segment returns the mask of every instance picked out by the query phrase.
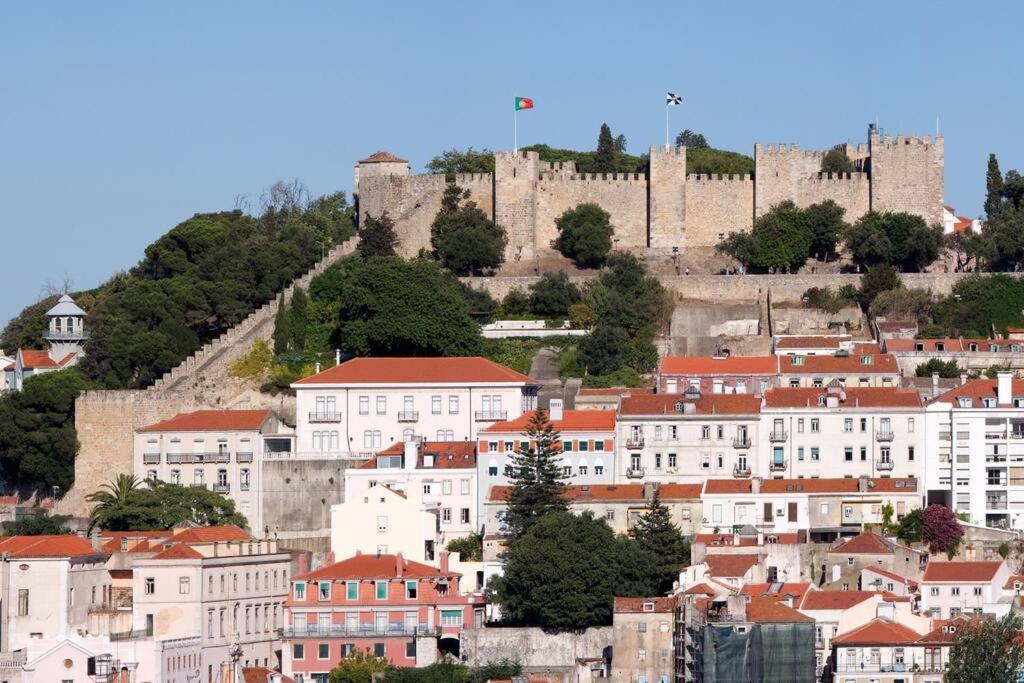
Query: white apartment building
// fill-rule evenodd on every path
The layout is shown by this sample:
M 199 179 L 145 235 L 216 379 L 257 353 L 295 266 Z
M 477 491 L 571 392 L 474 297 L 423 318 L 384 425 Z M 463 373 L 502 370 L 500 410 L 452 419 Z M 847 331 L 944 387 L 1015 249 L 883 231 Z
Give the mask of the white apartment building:
M 779 356 L 779 387 L 808 387 L 817 388 L 826 387 L 834 382 L 846 387 L 899 387 L 900 371 L 895 357 L 890 354 L 879 353 L 877 344 L 855 344 L 853 351 L 838 350 L 834 355 L 789 355 Z
M 418 438 L 434 441 L 475 441 L 480 431 L 496 422 L 514 419 L 535 408 L 539 384 L 529 377 L 481 357 L 451 357 L 447 358 L 356 358 L 294 383 L 297 408 L 297 451 L 301 453 L 332 454 L 369 458 L 396 443 Z
M 433 563 L 441 549 L 439 541 L 440 527 L 436 509 L 431 509 L 425 504 L 423 490 L 414 486 L 403 492 L 381 483 L 370 486 L 358 495 L 346 495 L 344 503 L 331 505 L 331 551 L 335 557 L 349 557 L 357 554 L 376 555 L 399 555 L 418 562 Z
M 278 550 L 276 540 L 253 540 L 236 527 L 206 527 L 187 530 L 174 535 L 165 545 L 170 547 L 149 558 L 135 560 L 133 570 L 133 630 L 160 640 L 202 636 L 199 681 L 214 683 L 221 663 L 230 659 L 229 648 L 236 643 L 242 648 L 241 662 L 246 666 L 267 666 L 276 663 L 280 646 L 278 630 L 283 624 L 284 603 L 289 591 L 290 554 Z
M 264 458 L 292 450 L 293 438 L 271 410 L 203 410 L 181 414 L 137 430 L 134 439 L 134 472 L 139 478 L 156 479 L 178 485 L 204 487 L 222 494 L 236 503 L 236 509 L 249 521 L 249 528 L 259 533 L 264 528 L 262 499 L 263 493 L 262 465 Z
M 1015 592 L 1012 587 L 1007 589 L 1008 583 L 1013 574 L 1006 561 L 949 561 L 934 560 L 929 563 L 919 584 L 921 612 L 929 614 L 934 619 L 954 619 L 960 616 L 979 615 L 985 613 L 1000 617 L 1012 609 Z
M 835 382 L 826 388 L 777 388 L 766 391 L 760 414 L 760 433 L 765 446 L 756 451 L 759 460 L 753 467 L 763 476 L 795 478 L 825 476 L 910 477 L 923 479 L 925 466 L 924 412 L 917 391 L 893 388 L 840 386 Z
M 383 486 L 394 491 L 408 493 L 417 490 L 421 492 L 424 507 L 436 515 L 438 527 L 438 543 L 443 546 L 453 539 L 465 537 L 479 531 L 481 523 L 478 519 L 476 442 L 430 442 L 411 441 L 392 445 L 358 468 L 345 470 L 345 501 L 355 500 L 366 495 L 371 488 Z M 409 554 L 396 547 L 394 552 L 402 552 L 404 556 L 419 560 L 419 553 Z M 347 557 L 355 553 L 353 548 L 351 552 L 338 552 L 338 557 Z M 357 548 L 367 553 L 374 551 L 375 547 Z M 343 526 L 348 527 L 350 523 L 342 522 Z
M 972 523 L 1024 530 L 1024 380 L 1015 380 L 1009 372 L 999 373 L 996 380 L 981 379 L 969 381 L 933 400 L 926 406 L 926 450 L 929 455 L 929 467 L 925 477 L 929 501 L 946 504 L 957 512 L 967 514 Z
M 560 435 L 561 459 L 565 481 L 569 484 L 609 484 L 614 481 L 616 468 L 615 458 L 616 412 L 603 410 L 564 410 L 560 399 L 551 400 L 548 418 L 555 432 Z M 495 423 L 480 432 L 478 450 L 478 482 L 479 490 L 478 513 L 482 518 L 484 501 L 491 486 L 503 486 L 509 483 L 508 475 L 516 452 L 536 446 L 525 435 L 528 425 L 535 413 L 530 411 L 516 418 Z
M 760 398 L 751 394 L 710 394 L 691 388 L 681 394 L 631 395 L 622 399 L 617 429 L 618 461 L 616 468 L 616 481 L 638 480 L 645 481 L 702 482 L 706 479 L 734 476 L 747 477 L 760 474 L 756 468 L 761 441 Z
M 851 354 L 854 350 L 855 343 L 851 335 L 775 335 L 773 339 L 773 355 L 805 356 L 812 355 L 829 355 L 834 356 L 837 352 L 844 351 Z
M 90 611 L 109 601 L 111 580 L 105 564 L 109 554 L 98 552 L 89 541 L 77 536 L 13 536 L 0 539 L 0 625 L 0 653 L 16 653 L 29 647 L 32 641 L 63 638 L 88 629 Z

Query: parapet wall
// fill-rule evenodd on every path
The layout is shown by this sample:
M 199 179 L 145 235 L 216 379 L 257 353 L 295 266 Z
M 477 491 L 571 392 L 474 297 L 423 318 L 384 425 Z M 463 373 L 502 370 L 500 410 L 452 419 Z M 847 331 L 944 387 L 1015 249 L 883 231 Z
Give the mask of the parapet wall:
M 594 203 L 609 213 L 614 230 L 614 237 L 622 247 L 645 247 L 647 242 L 647 180 L 646 175 L 631 173 L 627 174 L 601 174 L 563 175 L 539 180 L 536 185 L 535 212 L 536 234 L 534 239 L 538 249 L 548 248 L 558 236 L 555 222 L 564 212 L 584 203 Z

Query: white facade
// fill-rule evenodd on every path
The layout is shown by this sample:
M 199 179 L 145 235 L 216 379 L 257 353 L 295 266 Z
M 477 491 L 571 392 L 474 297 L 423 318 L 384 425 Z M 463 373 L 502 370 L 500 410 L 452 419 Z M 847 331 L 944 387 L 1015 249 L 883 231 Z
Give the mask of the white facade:
M 919 583 L 921 612 L 929 615 L 934 619 L 951 619 L 985 613 L 1000 617 L 1011 609 L 1015 590 L 1005 588 L 1013 573 L 1006 562 L 953 562 L 945 563 L 933 560 Z
M 439 545 L 440 527 L 437 513 L 427 509 L 424 503 L 422 489 L 411 488 L 406 492 L 399 492 L 380 484 L 366 489 L 362 495 L 346 496 L 345 502 L 331 506 L 331 549 L 335 557 L 347 558 L 358 554 L 399 554 L 410 560 L 433 564 L 441 549 Z

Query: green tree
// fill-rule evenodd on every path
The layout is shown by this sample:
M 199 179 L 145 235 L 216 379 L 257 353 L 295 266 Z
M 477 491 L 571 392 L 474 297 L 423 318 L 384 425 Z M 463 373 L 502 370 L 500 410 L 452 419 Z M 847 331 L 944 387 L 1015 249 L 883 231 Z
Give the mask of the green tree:
M 617 154 L 626 152 L 627 144 L 627 140 L 625 134 L 621 134 L 615 137 L 614 144 L 615 150 Z
M 467 304 L 454 278 L 440 269 L 436 263 L 421 258 L 406 262 L 396 258 L 379 258 L 366 261 L 349 257 L 313 279 L 309 289 L 312 300 L 321 304 L 329 302 L 336 310 L 336 326 L 331 336 L 334 346 L 349 354 L 360 356 L 452 356 L 480 354 L 479 326 L 470 317 Z
M 600 173 L 613 172 L 615 169 L 615 163 L 616 153 L 615 142 L 610 129 L 607 123 L 603 123 L 600 130 L 594 161 L 594 171 Z
M 846 231 L 845 241 L 853 262 L 864 268 L 882 264 L 889 264 L 907 271 L 919 271 L 932 263 L 939 255 L 946 242 L 941 226 L 929 227 L 920 216 L 907 213 L 887 213 L 868 212 Z
M 309 325 L 308 298 L 303 288 L 295 287 L 293 292 L 289 314 L 290 346 L 293 351 L 305 351 L 307 334 Z
M 291 337 L 290 320 L 283 293 L 278 296 L 278 307 L 275 315 L 275 319 L 273 339 L 274 344 L 273 351 L 274 355 L 279 355 L 288 351 L 288 345 Z
M 709 145 L 704 135 L 696 132 L 689 129 L 685 129 L 676 136 L 675 143 L 676 147 L 687 147 L 688 151 L 692 150 L 709 148 Z
M 570 280 L 567 274 L 562 271 L 544 273 L 540 279 L 529 287 L 530 310 L 536 315 L 544 317 L 550 317 L 565 316 L 572 305 L 580 301 L 581 296 L 578 288 Z
M 460 559 L 465 562 L 479 562 L 483 560 L 482 549 L 482 536 L 476 533 L 472 533 L 468 536 L 450 540 L 445 549 L 451 552 L 460 554 Z
M 849 174 L 855 172 L 855 166 L 842 148 L 833 148 L 823 156 L 821 166 L 821 172 L 826 173 L 838 173 Z
M 876 294 L 869 307 L 869 313 L 876 317 L 883 316 L 890 319 L 907 319 L 925 322 L 930 320 L 935 301 L 931 291 L 917 288 L 908 288 L 900 286 L 895 288 L 884 290 Z
M 442 206 L 431 227 L 431 242 L 434 256 L 448 269 L 459 275 L 479 275 L 489 273 L 503 262 L 507 238 L 504 228 L 496 224 L 472 201 L 459 202 L 468 200 L 469 192 L 450 184 L 446 189 L 442 201 Z
M 579 349 L 580 357 L 588 373 L 598 375 L 605 375 L 613 372 L 623 367 L 627 362 L 630 339 L 624 329 L 599 324 L 580 342 Z
M 931 377 L 933 373 L 938 373 L 941 378 L 957 378 L 962 373 L 955 360 L 943 361 L 937 358 L 933 358 L 925 362 L 918 365 L 915 370 L 916 377 Z
M 573 329 L 591 329 L 594 325 L 596 321 L 596 314 L 590 306 L 582 302 L 578 302 L 570 306 L 568 312 L 570 323 Z
M 89 527 L 90 531 L 97 526 L 103 529 L 113 529 L 110 524 L 127 507 L 132 496 L 141 486 L 141 482 L 135 475 L 121 473 L 114 481 L 102 485 L 98 491 L 86 495 L 86 502 L 94 504 L 90 513 L 90 520 Z
M 650 339 L 666 324 L 671 311 L 668 296 L 657 278 L 649 276 L 645 267 L 635 256 L 627 252 L 613 252 L 608 258 L 605 266 L 595 283 L 588 288 L 586 302 L 594 311 L 597 317 L 597 324 L 623 328 L 632 339 L 644 338 Z
M 525 315 L 530 312 L 530 297 L 520 289 L 514 287 L 506 295 L 501 304 L 501 314 L 505 316 L 511 316 L 516 317 Z
M 984 209 L 987 216 L 991 218 L 997 214 L 1002 205 L 1004 186 L 1003 178 L 996 155 L 994 153 L 990 153 L 988 160 L 986 176 L 986 197 L 984 205 Z
M 1024 663 L 1024 653 L 1020 640 L 1022 617 L 1011 611 L 998 619 L 978 619 L 962 626 L 958 631 L 949 655 L 948 667 L 944 679 L 951 683 L 1015 683 L 1019 681 L 1020 671 Z
M 7 485 L 17 487 L 26 492 L 37 492 L 45 496 L 51 495 L 54 486 L 66 493 L 74 479 L 74 463 L 78 448 L 74 422 L 75 400 L 82 391 L 94 387 L 76 367 L 57 372 L 52 372 L 30 377 L 24 381 L 22 391 L 11 391 L 0 395 L 0 474 Z
M 382 673 L 388 671 L 390 666 L 386 657 L 379 657 L 370 653 L 369 650 L 361 650 L 357 649 L 341 659 L 337 665 L 329 673 L 329 683 L 372 683 L 374 679 L 374 674 Z
M 46 345 L 42 335 L 47 329 L 49 321 L 45 313 L 57 303 L 58 296 L 54 294 L 28 306 L 8 322 L 0 333 L 0 349 L 12 357 L 18 348 L 31 349 L 45 349 Z
M 596 267 L 603 264 L 612 247 L 613 226 L 610 221 L 610 214 L 596 204 L 584 203 L 566 211 L 555 220 L 559 235 L 555 242 L 556 248 L 565 256 L 573 260 L 579 267 Z
M 807 206 L 803 211 L 807 227 L 810 231 L 811 235 L 809 250 L 810 254 L 820 259 L 827 260 L 835 257 L 837 253 L 837 245 L 841 236 L 847 227 L 843 219 L 846 210 L 831 200 Z
M 380 216 L 367 215 L 363 220 L 358 231 L 358 241 L 356 247 L 357 251 L 365 258 L 377 256 L 387 257 L 396 255 L 396 251 L 399 241 L 392 219 L 385 210 Z
M 67 526 L 67 522 L 72 518 L 67 515 L 53 515 L 49 516 L 39 515 L 31 515 L 12 521 L 3 523 L 4 536 L 68 535 L 72 533 Z
M 134 476 L 121 474 L 114 482 L 104 485 L 100 490 L 89 495 L 86 500 L 94 504 L 90 519 L 90 529 L 98 525 L 101 529 L 117 531 L 167 530 L 188 522 L 205 526 L 232 525 L 246 527 L 248 523 L 244 516 L 235 511 L 234 502 L 218 493 L 202 487 L 187 487 L 150 480 L 144 488 Z
M 877 296 L 883 292 L 901 288 L 903 284 L 901 279 L 891 266 L 881 264 L 870 267 L 861 277 L 860 296 L 862 306 L 866 309 L 870 309 Z
M 495 168 L 495 160 L 494 151 L 487 149 L 475 150 L 472 146 L 464 150 L 452 148 L 434 157 L 427 163 L 425 168 L 429 173 L 444 174 L 452 180 L 456 174 L 477 173 L 493 173 Z
M 772 207 L 770 211 L 756 219 L 751 233 L 732 233 L 715 247 L 717 251 L 732 256 L 752 270 L 762 272 L 771 269 L 799 270 L 811 255 L 811 247 L 815 240 L 804 211 L 796 207 L 794 203 L 787 200 Z
M 905 543 L 913 543 L 922 541 L 923 531 L 923 518 L 921 509 L 915 509 L 905 515 L 898 523 L 895 534 L 899 539 Z
M 993 327 L 1000 333 L 1006 333 L 1009 327 L 1024 325 L 1024 282 L 1005 273 L 988 276 L 974 276 L 961 279 L 954 286 L 951 294 L 938 302 L 935 307 L 935 322 L 949 336 L 988 337 Z
M 689 564 L 690 556 L 689 544 L 677 525 L 672 522 L 670 510 L 661 502 L 659 491 L 655 488 L 654 493 L 648 501 L 645 511 L 638 519 L 633 529 L 633 536 L 640 546 L 655 556 L 658 560 L 660 579 L 657 593 L 664 593 L 670 590 L 681 568 Z
M 970 242 L 967 246 L 972 247 L 984 262 L 988 269 L 994 271 L 1019 271 L 1024 263 L 1024 211 L 1008 202 L 988 218 L 985 228 L 976 242 Z
M 505 521 L 510 543 L 514 543 L 540 519 L 553 512 L 564 511 L 569 507 L 565 495 L 565 486 L 560 459 L 562 451 L 560 436 L 551 423 L 545 410 L 539 408 L 531 417 L 523 434 L 525 443 L 510 458 L 509 489 Z

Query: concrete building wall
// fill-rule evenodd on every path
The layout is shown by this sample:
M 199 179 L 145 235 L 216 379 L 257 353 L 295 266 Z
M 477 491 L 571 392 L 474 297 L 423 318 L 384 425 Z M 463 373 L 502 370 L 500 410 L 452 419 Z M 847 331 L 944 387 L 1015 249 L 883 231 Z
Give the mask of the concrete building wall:
M 330 506 L 344 502 L 344 477 L 347 470 L 360 465 L 364 461 L 325 457 L 321 458 L 294 458 L 261 461 L 260 489 L 258 493 L 262 504 L 264 528 L 253 530 L 254 535 L 261 536 L 266 528 L 272 536 L 275 532 L 304 532 L 328 530 L 331 525 Z
M 467 664 L 472 667 L 508 660 L 520 662 L 526 671 L 537 670 L 573 670 L 578 659 L 596 659 L 606 657 L 614 641 L 612 627 L 591 627 L 582 632 L 548 633 L 537 627 L 493 627 L 464 629 L 460 635 L 461 642 L 460 651 L 467 656 Z

